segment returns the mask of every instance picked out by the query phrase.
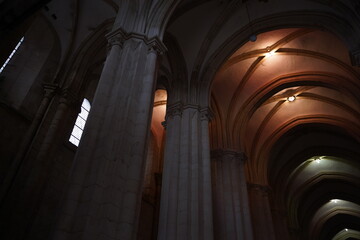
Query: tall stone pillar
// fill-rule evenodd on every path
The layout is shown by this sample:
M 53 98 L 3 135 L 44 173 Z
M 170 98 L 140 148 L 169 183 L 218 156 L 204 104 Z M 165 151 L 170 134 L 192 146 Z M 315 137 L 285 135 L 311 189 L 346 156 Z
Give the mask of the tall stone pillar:
M 249 195 L 252 217 L 253 222 L 256 226 L 254 232 L 254 240 L 261 240 L 265 239 L 270 240 L 275 240 L 272 216 L 270 207 L 269 196 L 270 191 L 269 187 L 257 184 L 249 184 Z
M 166 133 L 166 139 L 162 185 L 160 213 L 158 237 L 159 240 L 181 240 L 185 239 L 190 240 L 209 240 L 213 239 L 212 199 L 211 192 L 211 170 L 208 127 L 209 117 L 209 110 L 195 105 L 185 105 L 178 103 L 168 107 L 166 120 L 167 124 Z
M 100 78 L 86 126 L 76 154 L 67 192 L 63 201 L 63 205 L 59 215 L 59 220 L 54 233 L 53 239 L 59 240 L 70 239 L 88 240 L 97 239 L 118 239 L 125 240 L 136 239 L 146 155 L 146 142 L 148 138 L 152 109 L 153 97 L 155 82 L 155 68 L 158 54 L 166 49 L 158 38 L 148 38 L 144 35 L 125 32 L 120 28 L 107 35 L 111 47 Z
M 253 239 L 253 236 L 248 197 L 247 187 L 244 168 L 244 162 L 246 158 L 243 153 L 230 150 L 221 150 L 212 151 L 213 171 L 213 183 L 214 215 L 215 239 L 219 240 L 224 239 L 242 240 L 244 239 L 249 240 Z
M 11 168 L 2 186 L 0 206 L 0 234 L 3 238 L 20 239 L 26 239 L 29 230 L 34 221 L 43 192 L 44 188 L 48 181 L 49 169 L 52 162 L 47 159 L 44 161 L 35 157 L 34 151 L 37 150 L 36 146 L 41 137 L 40 130 L 44 116 L 57 90 L 57 86 L 50 84 L 44 84 L 45 95 L 32 122 L 24 136 L 23 140 L 13 161 Z
M 1 187 L 0 202 L 2 202 L 10 187 L 17 175 L 22 162 L 28 153 L 32 143 L 33 142 L 42 120 L 43 120 L 46 111 L 50 103 L 58 88 L 58 86 L 54 84 L 44 83 L 43 86 L 44 91 L 44 95 L 39 107 L 33 119 L 29 128 L 24 136 L 14 159 L 10 170 L 3 183 Z

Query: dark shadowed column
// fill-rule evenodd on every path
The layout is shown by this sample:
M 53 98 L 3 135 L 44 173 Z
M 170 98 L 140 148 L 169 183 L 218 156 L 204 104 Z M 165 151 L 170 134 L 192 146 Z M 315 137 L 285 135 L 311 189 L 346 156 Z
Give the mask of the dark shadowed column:
M 166 49 L 157 37 L 148 39 L 145 35 L 125 32 L 120 28 L 107 35 L 111 48 L 103 69 L 83 136 L 76 154 L 67 193 L 63 201 L 63 205 L 53 239 L 119 239 L 123 240 L 136 238 L 138 218 L 146 154 L 146 142 L 148 138 L 152 109 L 154 87 L 155 83 L 155 68 L 158 54 Z
M 168 107 L 167 114 L 166 143 L 165 147 L 164 166 L 162 184 L 160 214 L 158 238 L 160 240 L 178 239 L 197 240 L 209 240 L 213 239 L 212 203 L 211 194 L 211 176 L 208 127 L 209 117 L 209 113 L 207 108 L 201 108 L 196 105 L 177 103 Z
M 270 240 L 275 240 L 273 225 L 272 217 L 269 200 L 270 187 L 257 184 L 249 184 L 249 196 L 253 223 L 256 224 L 254 232 L 254 240 L 261 240 L 265 239 Z
M 236 240 L 245 239 L 249 240 L 253 239 L 252 227 L 249 208 L 247 188 L 244 167 L 245 155 L 241 152 L 220 149 L 212 151 L 213 171 L 214 195 L 214 213 L 215 233 L 216 239 L 232 239 Z

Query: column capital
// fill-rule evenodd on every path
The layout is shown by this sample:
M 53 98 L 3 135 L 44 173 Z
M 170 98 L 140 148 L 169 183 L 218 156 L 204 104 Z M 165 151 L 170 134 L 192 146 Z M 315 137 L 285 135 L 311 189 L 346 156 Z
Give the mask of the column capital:
M 45 97 L 50 98 L 54 96 L 57 91 L 58 91 L 59 87 L 57 84 L 49 83 L 42 83 L 42 85 L 44 92 Z
M 129 40 L 139 40 L 145 43 L 148 47 L 148 51 L 151 52 L 155 52 L 160 55 L 164 54 L 167 50 L 166 46 L 164 44 L 160 39 L 160 38 L 156 36 L 149 38 L 146 35 L 138 33 L 132 32 L 127 32 L 121 28 L 119 28 L 107 34 L 106 37 L 108 41 L 110 49 L 113 45 L 117 45 L 121 47 L 123 47 L 124 43 Z
M 177 103 L 169 105 L 170 106 L 167 106 L 165 121 L 167 121 L 168 118 L 174 118 L 176 116 L 181 116 L 183 111 L 183 106 L 181 102 L 177 102 Z
M 122 47 L 123 45 L 124 39 L 125 41 L 126 33 L 120 28 L 107 34 L 106 35 L 105 37 L 107 38 L 108 42 L 110 48 L 115 45 Z
M 213 113 L 209 107 L 203 107 L 205 108 L 201 108 L 200 111 L 201 116 L 200 117 L 202 121 L 209 121 L 209 122 L 214 118 L 214 114 Z
M 181 102 L 177 102 L 173 104 L 172 104 L 167 107 L 166 119 L 168 118 L 172 118 L 175 116 L 182 116 L 183 112 L 188 109 L 193 109 L 197 111 L 200 111 L 200 107 L 198 105 L 192 104 L 184 104 Z
M 247 157 L 244 152 L 234 150 L 230 149 L 217 149 L 211 151 L 211 158 L 217 160 L 229 159 L 229 158 L 241 161 L 242 162 L 246 161 L 247 159 Z
M 175 116 L 181 116 L 184 111 L 188 109 L 192 109 L 199 112 L 200 114 L 200 120 L 202 121 L 206 120 L 209 121 L 213 118 L 213 114 L 209 107 L 201 107 L 200 105 L 192 104 L 184 104 L 181 102 L 177 102 L 175 103 L 167 106 L 166 120 L 168 118 L 172 118 Z

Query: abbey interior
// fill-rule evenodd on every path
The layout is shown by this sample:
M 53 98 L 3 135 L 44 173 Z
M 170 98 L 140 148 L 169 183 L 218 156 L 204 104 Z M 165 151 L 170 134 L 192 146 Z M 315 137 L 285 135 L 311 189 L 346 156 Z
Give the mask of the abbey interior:
M 355 0 L 43 0 L 0 0 L 0 239 L 7 240 L 294 240 L 341 240 L 360 239 L 360 1 Z

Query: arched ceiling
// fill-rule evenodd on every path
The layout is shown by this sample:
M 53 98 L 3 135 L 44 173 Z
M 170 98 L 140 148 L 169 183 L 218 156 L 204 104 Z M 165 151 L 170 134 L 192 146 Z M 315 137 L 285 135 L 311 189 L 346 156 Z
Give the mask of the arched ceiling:
M 301 29 L 292 28 L 271 31 L 258 35 L 256 42 L 248 42 L 240 48 L 224 63 L 215 76 L 212 87 L 212 105 L 218 115 L 218 121 L 222 123 L 221 143 L 224 147 L 235 148 L 241 147 L 253 161 L 258 161 L 264 148 L 286 126 L 301 120 L 305 121 L 336 122 L 341 125 L 347 125 L 347 130 L 352 133 L 359 132 L 360 110 L 358 92 L 360 88 L 360 69 L 351 66 L 347 49 L 341 41 L 328 32 L 312 29 Z M 296 100 L 291 102 L 286 99 L 291 96 L 295 96 Z
M 305 239 L 329 239 L 329 237 L 344 236 L 344 229 L 350 229 L 353 234 L 360 230 L 355 223 L 360 219 L 357 213 L 359 209 L 360 171 L 359 162 L 360 150 L 360 99 L 358 95 L 360 88 L 360 68 L 352 66 L 347 48 L 342 41 L 330 32 L 312 28 L 287 28 L 269 31 L 258 35 L 256 41 L 249 41 L 236 50 L 221 66 L 215 75 L 211 90 L 211 106 L 216 116 L 211 125 L 212 148 L 229 148 L 244 151 L 248 157 L 247 171 L 249 181 L 262 184 L 268 184 L 272 187 L 274 195 L 274 205 L 284 206 L 291 228 L 297 228 Z M 343 223 L 336 225 L 341 218 Z
M 252 1 L 200 0 L 193 1 L 182 1 L 177 8 L 170 20 L 167 30 L 167 34 L 172 35 L 176 42 L 183 56 L 187 71 L 187 80 L 192 82 L 196 81 L 209 82 L 213 79 L 213 74 L 218 68 L 219 64 L 222 64 L 224 59 L 240 45 L 245 43 L 251 35 L 258 34 L 270 29 L 279 28 L 287 26 L 316 26 L 320 28 L 331 30 L 343 39 L 351 52 L 356 48 L 358 40 L 349 36 L 360 29 L 357 27 L 349 27 L 360 20 L 354 9 L 357 7 L 356 3 L 348 1 L 324 1 L 320 0 L 302 1 L 303 0 L 289 2 L 285 0 L 269 1 L 256 0 Z M 346 38 L 342 34 L 349 35 Z
M 76 53 L 76 51 L 93 32 L 107 20 L 115 18 L 118 6 L 113 0 L 100 0 L 96 1 L 88 0 L 83 1 L 77 0 L 71 1 L 67 0 L 65 1 L 50 1 L 41 12 L 45 16 L 46 16 L 59 38 L 62 49 L 62 60 L 64 60 L 72 55 Z
M 348 213 L 357 211 L 359 193 L 360 119 L 360 68 L 355 66 L 354 62 L 351 32 L 356 30 L 345 30 L 349 23 L 359 22 L 359 15 L 350 10 L 356 2 L 340 1 L 299 1 L 289 3 L 285 1 L 200 1 L 183 1 L 176 10 L 169 24 L 167 32 L 171 42 L 170 51 L 177 52 L 175 61 L 168 56 L 174 72 L 186 86 L 194 86 L 196 81 L 204 82 L 202 89 L 207 89 L 207 81 L 212 81 L 211 90 L 211 107 L 215 116 L 210 125 L 212 149 L 234 149 L 242 151 L 248 156 L 247 167 L 247 178 L 249 182 L 268 185 L 273 189 L 273 208 L 282 208 L 287 214 L 290 226 L 280 226 L 295 229 L 305 239 L 328 239 L 333 237 L 356 236 L 358 217 Z M 332 199 L 340 199 L 338 206 L 327 208 Z M 322 163 L 309 161 L 315 157 L 322 157 Z M 256 40 L 249 41 L 250 36 L 256 36 Z M 295 97 L 295 101 L 289 101 L 289 97 Z

